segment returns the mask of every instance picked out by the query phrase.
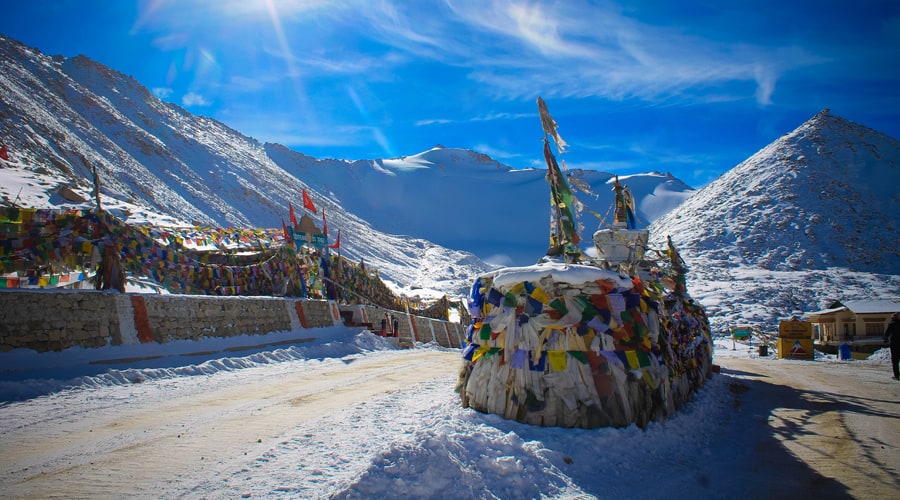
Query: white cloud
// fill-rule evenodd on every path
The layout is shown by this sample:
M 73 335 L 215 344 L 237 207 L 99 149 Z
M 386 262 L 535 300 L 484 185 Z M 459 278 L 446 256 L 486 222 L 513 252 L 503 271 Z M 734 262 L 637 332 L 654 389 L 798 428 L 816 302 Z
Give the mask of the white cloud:
M 503 120 L 513 120 L 525 118 L 528 119 L 537 117 L 537 113 L 494 113 L 490 114 L 482 115 L 472 117 L 456 119 L 443 118 L 425 119 L 415 122 L 415 126 L 423 126 L 439 124 L 462 123 L 485 122 Z
M 171 88 L 158 87 L 152 89 L 152 93 L 157 97 L 164 100 L 170 97 L 173 92 Z
M 189 92 L 182 97 L 182 104 L 187 107 L 196 106 L 209 106 L 211 103 L 205 99 L 202 95 L 194 92 Z
M 758 103 L 762 105 L 768 105 L 772 104 L 771 96 L 774 91 L 776 79 L 774 75 L 769 71 L 759 66 L 758 66 L 755 72 L 755 78 L 757 83 L 756 98 Z
M 613 3 L 577 2 L 548 3 L 511 0 L 445 0 L 447 12 L 434 7 L 427 13 L 413 7 L 401 9 L 386 0 L 371 8 L 360 5 L 361 17 L 370 29 L 379 34 L 378 41 L 415 56 L 470 71 L 469 77 L 482 85 L 485 92 L 504 99 L 531 97 L 538 91 L 545 96 L 578 97 L 603 97 L 614 100 L 634 98 L 659 103 L 737 100 L 753 97 L 761 104 L 769 105 L 779 76 L 787 71 L 816 64 L 820 59 L 794 47 L 771 46 L 766 40 L 750 41 L 738 40 L 728 34 L 729 26 L 723 26 L 713 30 L 700 30 L 690 26 L 667 25 L 642 21 L 640 9 L 619 7 Z M 754 84 L 754 95 L 747 95 L 747 83 Z

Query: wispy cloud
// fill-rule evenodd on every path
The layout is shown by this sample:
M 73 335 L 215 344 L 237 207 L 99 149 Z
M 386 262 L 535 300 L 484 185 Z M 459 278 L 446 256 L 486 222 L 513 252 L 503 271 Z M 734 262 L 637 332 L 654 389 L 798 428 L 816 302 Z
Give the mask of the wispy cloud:
M 468 147 L 468 148 L 481 153 L 486 154 L 495 160 L 499 160 L 520 158 L 522 155 L 518 152 L 504 150 L 487 143 L 480 143 Z
M 203 96 L 197 93 L 193 92 L 189 92 L 183 96 L 181 100 L 183 105 L 188 107 L 197 106 L 209 106 L 210 102 Z
M 173 92 L 171 88 L 157 87 L 152 89 L 152 93 L 157 97 L 163 100 L 167 99 L 171 96 Z
M 637 99 L 656 104 L 682 99 L 689 101 L 754 99 L 763 106 L 771 103 L 779 78 L 787 72 L 822 62 L 806 48 L 763 44 L 724 36 L 730 26 L 699 32 L 689 25 L 665 24 L 656 19 L 642 20 L 646 12 L 630 5 L 627 9 L 612 2 L 599 3 L 576 0 L 556 3 L 515 0 L 446 0 L 426 6 L 389 0 L 363 1 L 359 0 L 321 1 L 227 0 L 223 2 L 202 1 L 193 6 L 196 14 L 226 16 L 236 23 L 243 18 L 271 29 L 243 42 L 253 44 L 270 57 L 284 59 L 284 76 L 304 80 L 341 76 L 385 81 L 396 68 L 429 63 L 447 65 L 466 73 L 486 93 L 500 99 L 517 99 L 541 94 L 552 97 L 600 97 L 612 100 Z M 158 39 L 160 45 L 186 44 L 184 31 L 176 31 Z M 745 85 L 746 91 L 721 92 L 721 86 L 734 83 Z M 215 61 L 212 53 L 202 60 Z
M 558 4 L 497 0 L 491 2 L 446 0 L 447 16 L 440 12 L 432 16 L 414 8 L 400 9 L 389 2 L 378 2 L 376 8 L 362 8 L 361 16 L 373 32 L 385 35 L 380 42 L 413 55 L 469 69 L 471 78 L 499 97 L 510 98 L 531 97 L 539 89 L 546 95 L 569 97 L 604 97 L 615 100 L 635 98 L 653 102 L 666 101 L 677 95 L 693 102 L 705 100 L 704 89 L 743 82 L 755 85 L 756 89 L 751 96 L 717 92 L 711 97 L 717 100 L 753 97 L 761 104 L 769 104 L 779 76 L 789 70 L 818 63 L 822 60 L 802 50 L 788 50 L 688 35 L 688 27 L 648 24 L 625 14 L 613 4 L 570 2 Z M 353 67 L 330 61 L 330 65 L 352 71 Z
M 492 113 L 490 114 L 480 115 L 469 117 L 455 118 L 457 119 L 446 118 L 426 119 L 415 122 L 415 126 L 423 126 L 439 124 L 464 123 L 486 122 L 504 120 L 513 120 L 538 117 L 537 113 Z
M 150 2 L 134 29 L 157 25 L 165 17 L 169 27 L 155 42 L 161 47 L 184 47 L 194 38 L 186 19 L 226 18 L 236 51 L 250 50 L 284 60 L 283 76 L 296 79 L 299 93 L 308 94 L 310 78 L 357 77 L 366 81 L 392 81 L 394 71 L 435 64 L 453 68 L 477 84 L 484 95 L 503 100 L 529 98 L 539 93 L 547 97 L 602 98 L 615 101 L 635 100 L 654 105 L 752 100 L 764 107 L 775 102 L 782 77 L 829 61 L 827 50 L 838 51 L 851 58 L 867 47 L 836 49 L 837 43 L 828 40 L 827 30 L 817 30 L 817 12 L 766 1 L 743 14 L 740 7 L 706 9 L 714 13 L 692 17 L 692 9 L 669 9 L 626 2 L 575 0 L 556 2 L 516 0 L 448 0 L 424 3 L 389 0 L 198 0 L 183 8 L 182 3 Z M 889 38 L 896 32 L 897 20 L 889 15 L 871 30 Z M 800 16 L 799 21 L 769 20 L 765 12 L 788 9 L 785 16 Z M 826 26 L 841 31 L 841 25 L 832 21 Z

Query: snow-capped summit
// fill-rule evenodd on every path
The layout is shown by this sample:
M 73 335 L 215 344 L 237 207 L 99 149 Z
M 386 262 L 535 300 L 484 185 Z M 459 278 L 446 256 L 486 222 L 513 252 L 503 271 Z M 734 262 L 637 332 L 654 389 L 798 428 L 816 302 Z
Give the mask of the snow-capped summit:
M 833 115 L 825 110 L 766 147 L 698 192 L 677 209 L 657 220 L 653 230 L 670 233 L 689 255 L 752 265 L 776 271 L 823 269 L 837 266 L 859 271 L 900 274 L 900 170 L 900 141 L 876 131 Z
M 689 279 L 701 288 L 713 312 L 730 314 L 750 306 L 747 302 L 757 301 L 761 307 L 771 306 L 771 318 L 789 315 L 786 304 L 793 303 L 795 310 L 814 310 L 830 300 L 900 295 L 900 166 L 900 140 L 831 114 L 827 109 L 769 145 L 690 197 L 683 205 L 657 219 L 650 227 L 654 243 L 661 246 L 669 234 L 693 269 Z M 872 282 L 857 279 L 859 272 L 884 276 Z M 752 288 L 742 294 L 742 285 Z

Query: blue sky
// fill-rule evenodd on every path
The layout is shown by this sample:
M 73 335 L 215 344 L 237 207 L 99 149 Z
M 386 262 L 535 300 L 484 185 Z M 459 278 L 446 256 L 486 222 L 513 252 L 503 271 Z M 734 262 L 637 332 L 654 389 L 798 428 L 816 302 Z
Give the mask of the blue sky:
M 477 150 L 515 168 L 543 166 L 536 96 L 543 96 L 571 148 L 562 158 L 570 168 L 591 168 L 624 175 L 653 170 L 672 173 L 694 187 L 701 187 L 826 107 L 835 114 L 900 138 L 900 2 L 870 0 L 647 2 L 464 0 L 429 1 L 351 0 L 50 0 L 4 3 L 0 32 L 50 55 L 84 55 L 136 79 L 160 97 L 201 115 L 213 117 L 260 141 L 277 142 L 316 158 L 371 159 L 411 155 L 438 145 Z

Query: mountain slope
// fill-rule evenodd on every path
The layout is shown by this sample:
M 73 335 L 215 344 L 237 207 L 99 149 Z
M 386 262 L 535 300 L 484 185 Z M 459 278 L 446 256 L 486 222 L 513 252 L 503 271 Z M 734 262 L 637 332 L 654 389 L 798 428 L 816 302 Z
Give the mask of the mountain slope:
M 531 264 L 546 252 L 549 214 L 546 170 L 515 170 L 474 151 L 438 148 L 403 158 L 367 160 L 315 160 L 276 144 L 262 144 L 215 120 L 192 115 L 180 107 L 159 100 L 131 78 L 81 56 L 71 58 L 49 57 L 0 35 L 0 133 L 18 165 L 59 178 L 87 192 L 96 167 L 100 178 L 106 206 L 129 201 L 133 213 L 160 213 L 199 225 L 255 227 L 278 227 L 291 202 L 297 207 L 304 188 L 328 211 L 332 230 L 341 228 L 347 257 L 372 259 L 389 267 L 393 252 L 419 256 L 424 247 L 451 247 L 502 263 Z M 675 179 L 658 173 L 633 176 L 629 181 L 639 201 L 638 217 L 644 224 L 678 204 L 694 190 Z M 580 194 L 588 210 L 605 213 L 611 202 L 608 173 L 572 170 L 568 175 L 599 195 Z M 386 275 L 408 284 L 423 271 L 385 271 Z M 598 222 L 585 212 L 586 241 Z M 10 201 L 17 193 L 3 191 Z
M 817 310 L 838 299 L 900 296 L 900 141 L 873 130 L 830 114 L 826 109 L 790 133 L 786 134 L 693 195 L 681 206 L 656 220 L 650 227 L 655 245 L 662 245 L 669 234 L 692 269 L 688 287 L 723 324 L 740 319 L 771 323 L 774 318 L 788 316 L 795 310 Z
M 262 145 L 214 120 L 193 116 L 179 107 L 160 101 L 134 80 L 82 57 L 68 59 L 51 57 L 0 36 L 0 132 L 12 158 L 2 166 L 16 170 L 21 181 L 0 187 L 0 194 L 10 203 L 22 194 L 18 188 L 29 185 L 42 187 L 43 194 L 30 196 L 37 206 L 86 206 L 90 203 L 65 202 L 53 194 L 66 183 L 88 200 L 93 168 L 97 169 L 101 182 L 104 207 L 114 207 L 128 201 L 131 213 L 159 212 L 193 224 L 250 227 L 279 227 L 281 218 L 288 215 L 288 203 L 298 201 L 307 184 L 270 161 Z M 328 198 L 310 190 L 321 210 L 327 210 L 331 231 L 342 229 L 342 253 L 353 260 L 363 259 L 382 271 L 382 276 L 402 287 L 425 287 L 456 293 L 467 289 L 471 276 L 490 268 L 471 254 L 445 248 L 419 238 L 391 236 L 372 229 L 370 225 Z M 128 220 L 127 212 L 118 213 Z

